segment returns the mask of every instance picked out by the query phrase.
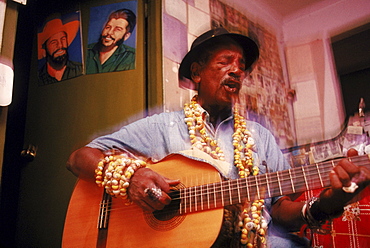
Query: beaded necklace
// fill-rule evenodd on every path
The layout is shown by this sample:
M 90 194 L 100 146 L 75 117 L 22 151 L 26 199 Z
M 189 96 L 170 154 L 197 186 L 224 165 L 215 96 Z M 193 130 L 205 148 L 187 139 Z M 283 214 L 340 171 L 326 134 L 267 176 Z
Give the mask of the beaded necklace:
M 233 139 L 234 153 L 234 164 L 238 170 L 239 177 L 244 178 L 250 175 L 256 175 L 260 172 L 258 166 L 254 165 L 253 158 L 253 149 L 255 144 L 250 131 L 248 131 L 244 117 L 239 114 L 238 107 L 237 105 L 233 107 L 234 123 L 234 133 L 232 137 Z M 184 108 L 185 116 L 185 122 L 188 127 L 189 135 L 192 146 L 209 154 L 212 158 L 224 161 L 225 159 L 224 153 L 218 145 L 217 141 L 209 136 L 206 129 L 202 114 L 203 110 L 197 102 L 197 95 L 192 98 L 190 103 L 185 104 Z M 243 207 L 245 209 L 240 213 L 238 226 L 241 231 L 241 244 L 249 248 L 258 246 L 262 247 L 266 247 L 266 240 L 265 236 L 267 227 L 267 223 L 263 217 L 264 199 L 256 200 L 251 203 L 246 202 Z

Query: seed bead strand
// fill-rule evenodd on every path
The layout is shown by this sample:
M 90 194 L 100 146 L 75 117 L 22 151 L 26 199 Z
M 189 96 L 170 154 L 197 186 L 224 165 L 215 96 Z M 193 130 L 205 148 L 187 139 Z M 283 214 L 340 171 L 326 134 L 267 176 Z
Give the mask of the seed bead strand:
M 119 197 L 126 200 L 126 204 L 131 204 L 127 194 L 127 190 L 130 184 L 130 180 L 134 173 L 140 168 L 146 167 L 146 162 L 142 160 L 137 159 L 133 159 L 123 155 L 111 155 L 107 156 L 99 162 L 95 171 L 96 175 L 96 182 L 99 187 L 104 187 L 107 193 L 115 197 Z M 103 171 L 106 166 L 103 178 Z
M 234 132 L 233 136 L 234 154 L 234 162 L 239 171 L 239 177 L 244 178 L 251 175 L 256 176 L 259 172 L 258 166 L 254 165 L 253 156 L 253 151 L 255 143 L 251 133 L 247 128 L 246 121 L 239 113 L 237 104 L 234 108 Z M 244 208 L 239 225 L 241 229 L 241 243 L 249 248 L 255 247 L 257 238 L 260 239 L 261 246 L 266 246 L 266 240 L 265 236 L 267 228 L 267 223 L 263 216 L 264 200 L 260 199 L 254 201 L 250 206 L 249 202 Z
M 202 109 L 197 102 L 197 96 L 194 96 L 190 104 L 185 104 L 184 110 L 185 114 L 185 121 L 188 127 L 190 140 L 193 147 L 195 147 L 200 150 L 210 155 L 215 159 L 218 159 L 224 161 L 225 159 L 223 152 L 218 145 L 217 141 L 213 139 L 209 136 L 205 125 L 203 120 Z
M 115 159 L 114 156 L 106 156 L 98 162 L 97 168 L 95 170 L 95 180 L 96 184 L 100 187 L 101 187 L 105 186 L 103 184 L 104 177 L 103 173 L 104 169 L 109 163 Z
M 233 139 L 234 153 L 234 164 L 238 170 L 239 177 L 244 178 L 250 175 L 257 175 L 259 172 L 258 166 L 254 166 L 253 159 L 253 155 L 254 141 L 251 134 L 247 129 L 246 121 L 239 113 L 237 105 L 234 108 L 234 133 L 232 137 Z M 189 135 L 192 146 L 197 148 L 211 155 L 214 159 L 225 160 L 223 151 L 219 147 L 216 140 L 212 139 L 208 134 L 203 119 L 202 112 L 203 110 L 197 102 L 197 96 L 194 96 L 190 104 L 185 104 L 184 108 L 185 116 L 185 122 L 188 127 Z M 262 246 L 266 246 L 266 241 L 265 236 L 267 225 L 263 217 L 264 200 L 256 200 L 250 205 L 247 203 L 241 215 L 241 220 L 238 225 L 241 229 L 241 243 L 247 247 L 251 248 L 257 246 L 257 237 L 259 237 Z

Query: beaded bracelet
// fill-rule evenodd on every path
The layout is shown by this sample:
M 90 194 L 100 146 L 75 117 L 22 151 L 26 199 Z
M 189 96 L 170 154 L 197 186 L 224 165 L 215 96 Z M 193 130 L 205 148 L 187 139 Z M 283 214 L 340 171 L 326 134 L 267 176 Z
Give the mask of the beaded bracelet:
M 105 187 L 106 192 L 111 195 L 116 197 L 120 197 L 129 201 L 127 193 L 127 189 L 129 186 L 131 177 L 133 176 L 134 172 L 141 168 L 146 167 L 146 162 L 142 160 L 137 159 L 133 159 L 123 155 L 110 155 L 112 156 L 107 156 L 99 162 L 95 171 L 97 185 L 101 187 Z M 107 166 L 104 175 L 103 179 L 103 169 Z
M 99 161 L 96 169 L 95 170 L 95 180 L 96 184 L 100 187 L 103 187 L 103 172 L 106 165 L 110 163 L 110 162 L 115 160 L 115 157 L 111 155 L 105 157 L 101 160 Z

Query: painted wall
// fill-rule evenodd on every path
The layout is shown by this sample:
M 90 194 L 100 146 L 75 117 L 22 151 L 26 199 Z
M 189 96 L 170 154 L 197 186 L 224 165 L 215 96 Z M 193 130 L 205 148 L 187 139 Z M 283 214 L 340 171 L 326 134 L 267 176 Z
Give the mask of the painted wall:
M 344 120 L 346 114 L 343 105 L 342 95 L 339 81 L 336 70 L 331 47 L 331 38 L 335 36 L 370 22 L 370 1 L 362 0 L 341 0 L 339 1 L 328 0 L 322 1 L 283 20 L 283 42 L 286 53 L 289 76 L 289 80 L 292 88 L 296 90 L 296 102 L 294 102 L 294 114 L 295 118 L 298 144 L 300 144 L 329 139 L 336 136 L 343 128 Z M 355 113 L 347 113 L 351 115 Z
M 330 44 L 330 37 L 341 33 L 364 24 L 370 21 L 370 1 L 362 0 L 343 0 L 339 1 L 329 0 L 322 1 L 293 15 L 283 18 L 257 0 L 226 0 L 222 2 L 242 13 L 251 21 L 261 26 L 276 37 L 279 49 L 285 86 L 296 91 L 296 95 L 287 111 L 295 129 L 296 145 L 329 139 L 338 135 L 342 128 L 345 116 L 340 87 L 337 76 Z M 163 51 L 164 63 L 163 67 L 164 73 L 164 109 L 168 111 L 180 109 L 183 105 L 194 93 L 179 88 L 177 84 L 177 71 L 179 63 L 194 39 L 203 32 L 211 28 L 211 14 L 209 5 L 212 0 L 163 0 Z M 281 148 L 290 144 L 282 142 Z
M 286 45 L 290 45 L 306 43 L 318 39 L 329 38 L 370 22 L 370 1 L 366 0 L 324 0 L 309 8 L 298 12 L 284 20 L 282 28 L 283 28 L 284 40 L 283 40 Z
M 274 134 L 279 145 L 283 147 L 295 145 L 294 130 L 291 118 L 291 101 L 285 97 L 289 89 L 283 70 L 284 64 L 281 59 L 283 54 L 279 46 L 280 34 L 259 21 L 255 18 L 220 0 L 201 1 L 164 1 L 163 18 L 163 42 L 164 60 L 165 110 L 177 110 L 183 107 L 184 102 L 188 102 L 195 93 L 178 88 L 177 69 L 182 58 L 188 50 L 193 40 L 202 33 L 216 26 L 223 26 L 231 32 L 241 33 L 250 37 L 258 43 L 260 48 L 260 57 L 253 71 L 244 81 L 240 99 L 246 106 L 248 118 L 257 121 L 266 127 Z

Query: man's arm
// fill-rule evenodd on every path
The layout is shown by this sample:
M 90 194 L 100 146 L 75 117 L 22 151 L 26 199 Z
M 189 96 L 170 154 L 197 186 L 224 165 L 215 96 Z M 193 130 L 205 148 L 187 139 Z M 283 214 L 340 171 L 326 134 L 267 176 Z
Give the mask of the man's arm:
M 277 225 L 282 226 L 285 230 L 292 231 L 298 231 L 301 227 L 305 223 L 302 217 L 302 208 L 305 202 L 294 202 L 287 196 L 282 197 L 272 205 L 271 214 L 273 220 Z
M 145 210 L 151 212 L 155 210 L 159 210 L 165 208 L 163 207 L 171 202 L 170 197 L 166 194 L 170 191 L 170 187 L 178 184 L 180 180 L 172 180 L 165 178 L 157 173 L 148 168 L 141 168 L 136 171 L 131 179 L 128 193 L 131 200 Z M 71 171 L 75 176 L 88 181 L 95 182 L 95 170 L 98 164 L 104 157 L 103 152 L 96 148 L 82 147 L 71 154 L 67 162 L 67 169 Z M 146 193 L 146 189 L 157 189 L 163 192 L 158 199 L 153 199 Z
M 331 188 L 322 191 L 322 192 L 318 198 L 315 208 L 316 213 L 311 213 L 313 214 L 323 216 L 337 217 L 343 212 L 343 208 L 352 200 L 356 198 L 360 192 L 370 184 L 370 171 L 365 167 L 359 167 L 352 163 L 347 159 L 342 159 L 334 169 L 330 173 Z M 297 231 L 305 223 L 302 217 L 302 208 L 305 203 L 291 201 L 289 197 L 281 197 L 272 207 L 271 214 L 274 221 L 279 225 L 291 231 Z M 345 192 L 342 187 L 349 187 L 353 181 L 358 185 L 357 190 L 352 193 Z M 357 151 L 353 150 L 349 150 L 348 156 L 353 156 L 357 155 Z
M 104 154 L 99 149 L 87 147 L 82 147 L 71 154 L 67 162 L 66 168 L 70 171 L 76 176 L 82 179 L 95 182 L 95 169 L 97 168 L 98 162 L 104 158 Z

